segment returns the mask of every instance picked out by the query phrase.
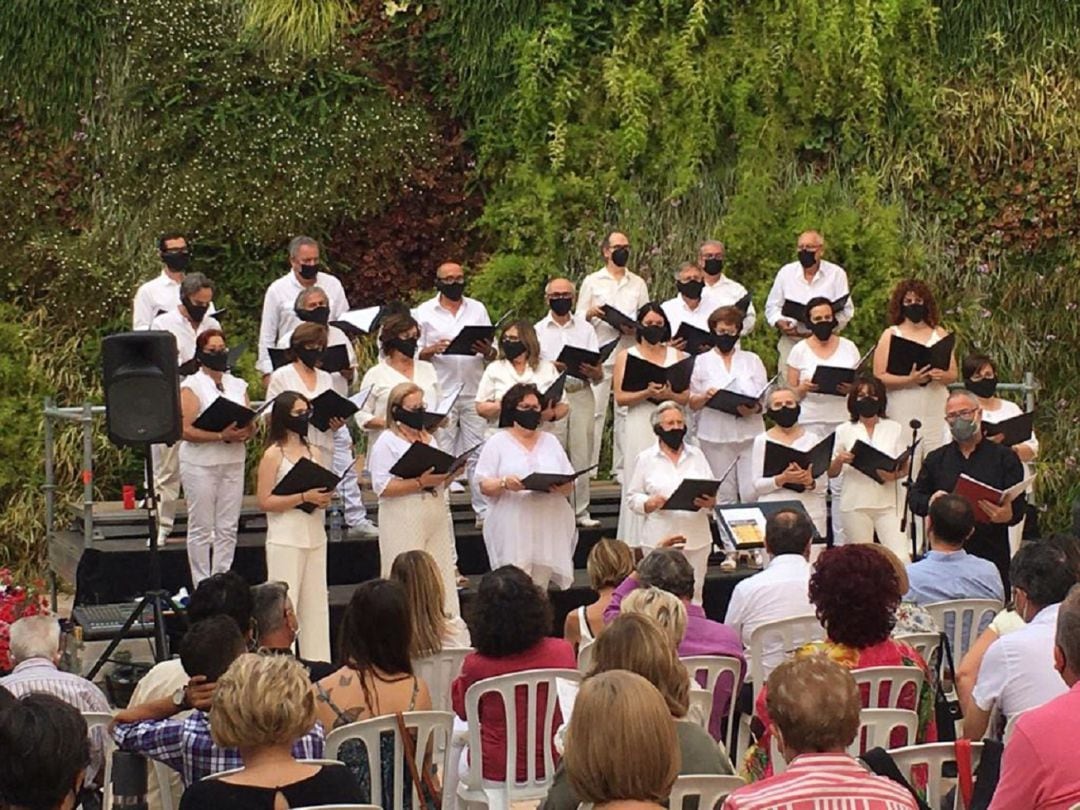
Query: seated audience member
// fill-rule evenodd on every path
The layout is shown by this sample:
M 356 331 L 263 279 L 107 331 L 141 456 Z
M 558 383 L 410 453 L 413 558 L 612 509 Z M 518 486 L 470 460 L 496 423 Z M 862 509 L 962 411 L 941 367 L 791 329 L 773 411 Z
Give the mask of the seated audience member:
M 653 619 L 660 627 L 676 653 L 686 634 L 687 620 L 686 605 L 679 598 L 668 592 L 654 586 L 636 589 L 626 596 L 620 607 L 620 615 L 641 614 Z
M 426 711 L 432 708 L 430 692 L 425 682 L 414 675 L 410 655 L 413 631 L 405 591 L 398 582 L 375 578 L 357 586 L 346 609 L 339 631 L 338 648 L 343 667 L 315 685 L 317 696 L 317 717 L 327 730 L 350 723 L 408 711 Z M 371 797 L 371 776 L 362 743 L 349 741 L 342 746 L 339 756 L 349 768 L 360 787 L 364 802 L 389 806 L 392 802 L 392 776 L 394 765 L 394 735 L 388 734 L 380 738 L 383 796 Z
M 564 640 L 551 637 L 553 616 L 546 592 L 537 587 L 525 572 L 513 566 L 502 566 L 487 574 L 481 580 L 473 606 L 472 626 L 475 651 L 465 657 L 460 675 L 452 684 L 452 707 L 459 718 L 465 719 L 465 697 L 470 686 L 483 679 L 532 669 L 551 668 L 576 669 L 576 660 L 572 647 Z M 505 771 L 507 736 L 505 712 L 501 699 L 489 696 L 480 701 L 479 718 L 483 748 L 483 779 L 501 782 L 507 778 Z M 467 772 L 467 750 L 463 750 L 456 761 L 452 756 L 445 795 L 456 795 L 457 775 Z M 522 733 L 518 738 L 517 779 L 527 779 L 525 738 Z M 536 740 L 536 774 L 544 775 L 544 745 L 551 746 L 552 740 Z M 516 703 L 517 728 L 526 729 L 528 704 L 523 698 Z M 540 694 L 534 710 L 543 718 L 549 696 Z M 553 729 L 561 724 L 561 716 L 557 707 Z M 465 742 L 455 743 L 455 753 Z M 454 771 L 454 761 L 459 762 L 459 771 Z
M 740 634 L 743 645 L 749 649 L 751 635 L 756 628 L 765 623 L 814 613 L 808 594 L 811 569 L 809 562 L 810 547 L 813 535 L 813 525 L 804 512 L 784 508 L 774 513 L 767 518 L 764 545 L 770 561 L 761 572 L 739 582 L 735 587 L 726 613 L 725 624 Z M 785 652 L 779 639 L 770 639 L 763 649 L 763 665 L 766 676 L 783 660 Z
M 238 772 L 218 779 L 196 782 L 184 792 L 180 810 L 215 810 L 226 807 L 236 810 L 259 810 L 281 806 L 294 807 L 363 802 L 359 787 L 344 766 L 306 763 L 293 757 L 293 746 L 316 725 L 315 699 L 307 669 L 298 661 L 289 656 L 258 655 L 246 653 L 235 660 L 217 682 L 211 703 L 210 728 L 214 743 L 222 749 L 237 749 L 244 765 Z
M 181 661 L 191 680 L 176 694 L 119 711 L 114 717 L 113 734 L 119 749 L 137 753 L 162 762 L 180 773 L 186 787 L 213 773 L 243 766 L 240 752 L 233 748 L 223 748 L 216 745 L 211 737 L 209 713 L 217 681 L 235 660 L 246 651 L 246 642 L 235 622 L 229 616 L 219 615 L 199 622 L 190 628 L 181 642 Z M 295 744 L 293 751 L 297 758 L 308 759 L 322 757 L 324 740 L 321 727 L 317 726 Z M 194 710 L 185 719 L 173 716 L 184 710 Z
M 52 695 L 30 693 L 0 711 L 0 806 L 8 810 L 69 810 L 78 806 L 90 760 L 90 747 L 87 724 L 74 706 Z
M 934 617 L 925 608 L 902 597 L 895 614 L 895 625 L 891 634 L 895 637 L 916 633 L 939 633 Z M 907 573 L 907 564 L 888 547 L 877 543 L 869 543 L 865 546 L 876 551 L 889 562 L 897 578 L 900 592 L 905 595 L 911 589 Z
M 916 651 L 906 644 L 891 637 L 900 596 L 898 576 L 884 557 L 868 544 L 855 544 L 826 550 L 818 560 L 809 583 L 810 599 L 826 633 L 826 641 L 809 643 L 795 652 L 796 657 L 821 654 L 851 670 L 885 666 L 920 667 L 925 676 L 922 688 L 917 694 L 910 683 L 905 686 L 896 702 L 897 707 L 917 711 L 919 718 L 916 741 L 906 741 L 902 732 L 893 735 L 891 746 L 937 741 L 937 734 L 934 716 L 934 696 L 928 667 Z M 768 686 L 759 693 L 755 710 L 755 723 L 762 732 L 746 756 L 745 769 L 753 782 L 773 774 L 770 754 L 772 719 L 768 712 Z M 887 705 L 884 690 L 879 708 Z
M 288 583 L 281 581 L 271 581 L 252 587 L 253 611 L 252 619 L 256 645 L 259 652 L 283 655 L 294 655 L 294 649 L 299 629 L 298 621 L 292 601 L 288 593 Z M 312 681 L 317 681 L 331 674 L 336 668 L 328 662 L 312 661 L 298 659 L 309 674 Z
M 393 562 L 390 573 L 390 579 L 400 584 L 405 592 L 406 601 L 411 617 L 412 641 L 409 653 L 414 660 L 440 651 L 445 648 L 462 648 L 472 646 L 469 631 L 461 616 L 451 616 L 445 612 L 445 598 L 443 582 L 433 557 L 426 551 L 417 549 L 400 553 Z
M 904 599 L 921 605 L 948 600 L 981 598 L 1004 601 L 1002 582 L 996 566 L 988 560 L 968 554 L 964 549 L 964 543 L 974 530 L 975 516 L 969 502 L 959 495 L 947 494 L 937 497 L 930 506 L 927 529 L 931 549 L 923 559 L 908 566 L 907 572 L 911 587 Z
M 686 719 L 689 708 L 689 677 L 686 669 L 678 659 L 666 636 L 653 620 L 643 615 L 625 614 L 619 616 L 596 642 L 595 657 L 587 679 L 615 670 L 625 670 L 640 675 L 658 689 L 675 724 L 681 763 L 679 774 L 731 774 L 734 770 L 725 752 L 700 725 Z M 568 784 L 565 762 L 559 766 L 543 806 L 545 810 L 575 810 L 581 800 Z
M 702 606 L 691 603 L 694 591 L 694 570 L 683 554 L 675 548 L 661 547 L 652 551 L 639 562 L 636 571 L 630 574 L 616 589 L 604 614 L 605 621 L 610 622 L 618 615 L 623 598 L 637 588 L 655 586 L 680 598 L 686 607 L 687 615 L 687 630 L 678 651 L 680 656 L 704 655 L 715 654 L 732 656 L 740 659 L 744 658 L 743 647 L 736 633 L 728 626 L 708 619 Z
M 603 614 L 609 603 L 614 590 L 634 569 L 633 555 L 629 547 L 620 540 L 603 538 L 590 549 L 586 565 L 591 587 L 598 595 L 598 599 L 567 614 L 564 624 L 564 639 L 577 649 L 594 641 L 604 629 Z
M 17 700 L 12 694 L 12 693 L 2 686 L 0 686 L 0 712 L 16 704 Z
M 0 679 L 0 684 L 16 698 L 32 693 L 50 694 L 71 705 L 80 712 L 97 712 L 110 713 L 111 709 L 104 693 L 92 682 L 76 674 L 59 670 L 60 652 L 60 627 L 57 617 L 52 615 L 36 615 L 20 618 L 10 626 L 10 654 L 15 666 L 10 675 Z M 104 729 L 98 728 L 90 734 L 91 758 L 87 778 L 88 783 L 100 782 L 104 774 Z
M 963 712 L 964 737 L 977 740 L 985 735 L 992 709 L 996 705 L 1007 720 L 1006 740 L 1019 713 L 1042 705 L 1067 690 L 1053 665 L 1054 636 L 1060 604 L 1077 580 L 1064 552 L 1053 544 L 1046 542 L 1024 544 L 1011 561 L 1010 570 L 1014 607 L 1026 626 L 1000 638 L 986 650 L 971 692 L 959 691 Z
M 1067 692 L 1038 707 L 1029 710 L 1017 719 L 1004 751 L 1000 778 L 989 810 L 1010 810 L 1021 807 L 1070 809 L 1080 802 L 1080 760 L 1073 731 L 1080 722 L 1080 597 L 1080 587 L 1073 587 L 1058 611 L 1053 655 L 1055 668 L 1068 688 Z
M 823 655 L 811 655 L 784 662 L 771 673 L 766 685 L 768 714 L 771 718 L 779 752 L 788 764 L 785 772 L 739 789 L 729 795 L 723 805 L 724 810 L 766 810 L 773 808 L 859 807 L 863 810 L 914 810 L 919 806 L 907 789 L 885 777 L 874 775 L 860 762 L 845 752 L 859 732 L 862 702 L 855 680 L 847 669 Z
M 662 810 L 681 765 L 676 732 L 663 697 L 640 675 L 623 671 L 610 671 L 589 678 L 582 684 L 568 729 L 565 759 L 569 788 L 587 806 L 609 810 Z

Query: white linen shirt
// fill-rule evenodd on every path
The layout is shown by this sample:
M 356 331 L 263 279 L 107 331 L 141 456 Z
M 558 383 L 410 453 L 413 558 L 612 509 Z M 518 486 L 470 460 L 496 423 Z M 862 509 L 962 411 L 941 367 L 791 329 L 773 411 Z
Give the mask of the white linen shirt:
M 755 353 L 736 348 L 732 355 L 730 371 L 725 365 L 722 355 L 715 349 L 702 353 L 695 361 L 689 388 L 691 395 L 700 395 L 712 388 L 724 389 L 748 396 L 755 396 L 765 388 L 768 380 L 767 373 L 763 363 Z M 765 430 L 762 415 L 757 414 L 746 417 L 739 417 L 705 406 L 699 413 L 697 436 L 699 440 L 716 443 L 739 442 L 751 439 Z
M 221 330 L 220 323 L 209 314 L 204 317 L 197 327 L 193 327 L 189 320 L 182 314 L 177 306 L 170 311 L 157 316 L 152 320 L 151 329 L 167 331 L 175 335 L 178 353 L 178 364 L 182 365 L 194 358 L 196 351 L 196 340 L 198 336 L 207 331 L 213 329 Z
M 441 395 L 434 366 L 427 361 L 413 360 L 413 377 L 410 379 L 393 368 L 384 359 L 366 371 L 360 385 L 360 389 L 371 388 L 368 398 L 354 417 L 357 425 L 362 428 L 369 430 L 369 438 L 373 441 L 381 431 L 366 427 L 371 420 L 377 418 L 385 419 L 390 393 L 397 384 L 412 382 L 422 389 L 425 409 L 434 409 L 438 403 Z
M 158 276 L 142 284 L 137 290 L 133 300 L 133 308 L 132 329 L 136 331 L 148 330 L 158 314 L 174 310 L 180 302 L 180 282 L 172 279 L 164 269 Z
M 266 392 L 266 400 L 272 400 L 285 391 L 292 391 L 300 393 L 310 402 L 326 391 L 333 388 L 333 382 L 329 373 L 319 369 L 315 369 L 316 381 L 314 389 L 307 388 L 293 364 L 290 363 L 275 370 L 271 373 Z M 322 431 L 309 424 L 307 439 L 310 444 L 323 450 L 323 457 L 327 459 L 333 458 L 333 430 Z M 269 419 L 269 410 L 264 412 L 265 418 Z
M 627 269 L 621 279 L 617 279 L 604 267 L 588 276 L 582 281 L 576 312 L 579 317 L 584 318 L 589 309 L 607 304 L 620 311 L 632 319 L 636 318 L 637 311 L 650 300 L 646 283 L 641 277 Z M 599 344 L 603 345 L 616 338 L 620 339 L 619 349 L 627 348 L 634 344 L 634 336 L 624 336 L 608 323 L 600 319 L 596 319 L 591 322 L 595 330 Z M 616 352 L 610 356 L 614 358 Z
M 823 358 L 816 354 L 805 339 L 793 346 L 788 357 L 787 366 L 798 370 L 800 383 L 811 380 L 819 366 L 855 369 L 861 357 L 857 346 L 847 338 L 839 337 L 839 344 L 830 356 Z M 836 425 L 849 418 L 846 396 L 819 393 L 811 391 L 806 394 L 801 401 L 801 421 L 805 423 L 816 423 L 830 425 Z
M 541 360 L 534 370 L 527 362 L 520 376 L 510 360 L 500 359 L 489 364 L 485 370 L 476 391 L 476 402 L 500 402 L 505 393 L 514 385 L 519 383 L 534 384 L 542 394 L 558 377 L 560 373 L 551 361 Z M 559 402 L 566 402 L 565 389 Z
M 346 347 L 349 368 L 355 371 L 358 366 L 355 350 L 351 341 L 342 329 L 334 326 L 327 326 L 327 347 L 341 345 Z M 349 383 L 339 371 L 331 373 L 334 390 L 342 396 L 348 396 Z M 296 327 L 295 326 L 283 334 L 276 348 L 283 349 L 290 348 L 291 339 Z
M 708 326 L 708 318 L 712 311 L 708 306 L 703 292 L 702 299 L 698 301 L 697 307 L 692 310 L 681 294 L 663 302 L 661 306 L 669 321 L 673 337 L 683 322 L 687 322 L 692 326 L 707 332 L 711 331 Z
M 397 477 L 391 474 L 390 470 L 410 448 L 412 443 L 390 430 L 383 430 L 369 452 L 368 463 L 373 491 L 381 498 L 385 488 Z M 427 445 L 436 447 L 435 439 L 429 435 Z
M 708 510 L 684 511 L 658 509 L 645 515 L 645 502 L 654 495 L 669 497 L 685 479 L 713 479 L 713 474 L 710 465 L 699 448 L 684 442 L 677 459 L 674 463 L 661 449 L 658 439 L 637 455 L 626 497 L 627 504 L 632 511 L 645 516 L 642 533 L 642 547 L 655 548 L 662 539 L 677 534 L 685 536 L 687 550 L 696 550 L 709 547 L 712 538 Z
M 269 285 L 265 293 L 259 331 L 257 370 L 265 374 L 271 373 L 273 368 L 267 349 L 278 346 L 282 335 L 295 329 L 301 322 L 294 312 L 297 296 L 306 288 L 301 283 L 292 269 Z M 317 286 L 327 294 L 331 320 L 336 320 L 350 308 L 341 282 L 337 277 L 327 273 L 318 272 L 313 286 Z
M 705 287 L 703 291 L 702 304 L 710 313 L 716 309 L 725 306 L 733 306 L 748 295 L 748 290 L 740 283 L 722 274 L 715 283 L 710 284 L 707 276 L 705 276 Z M 741 333 L 744 337 L 752 331 L 756 323 L 756 310 L 751 300 L 746 311 Z
M 558 324 L 550 313 L 535 324 L 535 328 L 540 347 L 540 359 L 554 362 L 566 345 L 593 352 L 599 351 L 599 344 L 595 329 L 582 317 L 571 314 L 566 324 Z
M 786 264 L 779 269 L 767 299 L 765 310 L 767 322 L 774 327 L 782 317 L 782 307 L 787 300 L 804 305 L 814 297 L 824 297 L 833 302 L 850 293 L 846 272 L 838 265 L 822 260 L 818 270 L 810 282 L 806 281 L 802 265 L 797 261 Z M 835 315 L 841 329 L 851 320 L 854 313 L 854 303 L 849 297 L 843 308 Z M 810 333 L 802 323 L 798 324 L 799 333 L 805 335 Z
M 887 482 L 880 484 L 851 465 L 844 465 L 843 480 L 840 497 L 840 509 L 847 512 L 859 510 L 894 508 L 897 504 L 897 482 Z M 894 458 L 906 449 L 904 430 L 899 423 L 889 419 L 879 418 L 871 438 L 862 422 L 845 422 L 838 425 L 835 431 L 834 455 L 844 452 L 851 452 L 857 441 L 861 441 Z
M 443 340 L 453 340 L 464 326 L 491 326 L 490 317 L 483 303 L 465 296 L 455 314 L 442 306 L 438 295 L 418 305 L 411 313 L 420 326 L 419 349 L 424 349 Z M 484 359 L 478 355 L 436 355 L 431 358 L 442 391 L 448 391 L 458 385 L 463 386 L 458 402 L 473 400 L 484 369 Z

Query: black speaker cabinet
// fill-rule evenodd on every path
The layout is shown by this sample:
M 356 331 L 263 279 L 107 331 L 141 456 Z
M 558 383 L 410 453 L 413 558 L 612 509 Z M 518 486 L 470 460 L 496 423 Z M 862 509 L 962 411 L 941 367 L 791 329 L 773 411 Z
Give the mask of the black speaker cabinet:
M 103 340 L 102 347 L 107 430 L 110 440 L 117 445 L 170 444 L 180 439 L 182 429 L 179 386 L 177 347 L 175 338 L 171 333 L 163 331 L 139 331 L 110 335 Z

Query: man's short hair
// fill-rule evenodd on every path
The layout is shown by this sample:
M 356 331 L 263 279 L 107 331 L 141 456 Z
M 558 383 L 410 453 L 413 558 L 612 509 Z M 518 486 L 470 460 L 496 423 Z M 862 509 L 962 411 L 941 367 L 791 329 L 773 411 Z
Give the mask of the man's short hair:
M 0 714 L 0 750 L 3 760 L 0 770 L 0 806 L 13 806 L 44 810 L 58 807 L 70 793 L 77 791 L 76 778 L 90 763 L 90 748 L 87 725 L 77 709 L 52 695 L 30 692 Z
M 1059 609 L 1057 623 L 1055 643 L 1061 650 L 1064 656 L 1066 664 L 1074 673 L 1080 673 L 1080 584 L 1072 588 Z
M 176 230 L 163 232 L 157 240 L 157 244 L 159 252 L 164 252 L 166 249 L 166 242 L 182 239 L 187 243 L 186 233 Z
M 253 610 L 253 602 L 251 590 L 246 581 L 237 572 L 229 571 L 211 575 L 199 583 L 191 597 L 187 608 L 188 620 L 192 625 L 212 616 L 227 615 L 233 619 L 242 632 L 247 633 L 250 629 Z
M 638 578 L 642 587 L 654 586 L 673 594 L 681 598 L 692 598 L 694 591 L 694 574 L 692 566 L 681 551 L 671 548 L 657 548 L 650 552 L 638 565 Z
M 1045 542 L 1030 542 L 1022 545 L 1013 558 L 1010 567 L 1010 577 L 1012 586 L 1024 591 L 1030 601 L 1040 607 L 1044 607 L 1062 602 L 1076 582 L 1075 572 L 1071 568 L 1064 552 L 1053 544 Z
M 948 402 L 954 399 L 964 399 L 975 408 L 981 408 L 978 399 L 974 393 L 966 389 L 952 389 L 947 398 L 947 402 Z
M 313 238 L 303 235 L 299 235 L 291 239 L 288 246 L 288 254 L 290 259 L 295 259 L 301 247 L 309 246 L 319 249 L 319 243 Z
M 799 510 L 784 508 L 773 513 L 766 519 L 765 542 L 766 550 L 775 557 L 784 554 L 804 554 L 813 537 L 814 531 L 813 525 L 805 513 Z
M 245 652 L 246 648 L 245 640 L 234 620 L 227 616 L 221 615 L 206 619 L 193 625 L 183 637 L 180 647 L 180 659 L 185 673 L 190 677 L 203 676 L 210 682 L 215 682 L 228 668 L 235 659 Z
M 947 494 L 936 498 L 929 508 L 929 519 L 933 538 L 953 546 L 961 547 L 974 529 L 975 517 L 971 506 L 967 499 L 955 494 Z
M 44 615 L 24 616 L 10 626 L 10 647 L 12 660 L 17 663 L 33 658 L 53 659 L 59 651 L 60 635 L 60 627 L 56 616 Z
M 188 273 L 180 283 L 180 297 L 189 299 L 201 290 L 208 288 L 214 290 L 214 283 L 206 276 L 198 271 L 193 273 Z
M 832 751 L 845 748 L 852 743 L 859 731 L 861 703 L 858 687 L 850 671 L 820 653 L 785 661 L 773 671 L 768 679 L 766 701 L 769 715 L 781 734 L 785 746 L 800 754 Z
M 279 631 L 285 624 L 285 605 L 288 598 L 288 583 L 281 581 L 271 581 L 255 586 L 251 589 L 253 600 L 253 616 L 256 638 L 261 643 L 262 638 L 267 635 Z
M 309 298 L 315 295 L 320 294 L 324 296 L 329 302 L 329 297 L 325 291 L 317 285 L 303 288 L 297 296 L 294 303 L 294 310 L 300 310 L 305 307 Z

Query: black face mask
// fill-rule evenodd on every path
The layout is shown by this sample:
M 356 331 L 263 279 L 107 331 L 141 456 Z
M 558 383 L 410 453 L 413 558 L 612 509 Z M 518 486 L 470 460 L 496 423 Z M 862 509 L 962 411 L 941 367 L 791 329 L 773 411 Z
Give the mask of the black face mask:
M 448 282 L 436 281 L 436 287 L 443 296 L 452 301 L 458 301 L 462 299 L 464 292 L 464 282 Z
M 654 432 L 662 442 L 672 450 L 678 450 L 682 445 L 687 431 L 686 427 L 670 429 L 663 429 L 658 426 L 654 428 Z
M 311 280 L 316 278 L 320 269 L 318 264 L 299 264 L 299 273 L 301 277 L 307 280 Z
M 414 357 L 416 353 L 419 341 L 415 338 L 394 338 L 386 342 L 386 348 L 395 350 L 408 357 Z
M 802 267 L 808 269 L 817 263 L 816 250 L 799 250 L 797 256 L 798 256 L 798 260 Z
M 308 433 L 310 413 L 306 411 L 300 414 L 290 414 L 285 420 L 285 427 L 302 437 L 306 437 Z
M 834 320 L 822 321 L 809 324 L 809 328 L 812 334 L 820 341 L 824 342 L 831 336 L 838 323 Z
M 977 396 L 983 398 L 990 398 L 995 396 L 998 383 L 996 376 L 976 381 L 974 380 L 965 380 L 965 388 Z
M 621 268 L 626 266 L 628 262 L 630 252 L 628 247 L 618 247 L 613 249 L 611 255 L 611 260 L 614 265 Z
M 654 345 L 661 343 L 664 339 L 664 327 L 656 325 L 645 326 L 639 325 L 637 329 L 638 335 L 641 340 Z
M 926 318 L 928 313 L 926 304 L 903 304 L 902 311 L 903 316 L 913 323 L 922 323 Z
M 541 421 L 541 415 L 540 411 L 530 410 L 524 410 L 519 408 L 514 410 L 513 417 L 513 422 L 527 430 L 536 430 Z
M 799 418 L 801 411 L 801 406 L 797 404 L 793 407 L 770 408 L 768 414 L 777 425 L 784 428 L 789 428 L 795 425 Z
M 869 418 L 878 415 L 880 411 L 880 402 L 877 398 L 871 397 L 859 397 L 855 403 L 855 412 L 857 416 L 864 418 Z
M 500 347 L 506 359 L 512 362 L 527 351 L 525 344 L 520 340 L 504 339 L 500 341 Z
M 724 354 L 730 353 L 734 348 L 739 339 L 739 335 L 734 335 L 723 333 L 714 334 L 714 345 Z
M 228 371 L 228 354 L 227 350 L 209 352 L 201 351 L 197 352 L 197 358 L 200 364 L 205 367 L 212 370 L 223 372 Z
M 320 324 L 324 326 L 328 324 L 330 315 L 330 310 L 328 306 L 320 306 L 312 309 L 301 309 L 295 310 L 297 317 L 302 321 Z
M 182 302 L 189 316 L 193 322 L 197 324 L 202 322 L 209 309 L 209 304 L 198 304 L 193 302 L 189 299 L 184 298 Z
M 703 271 L 708 275 L 713 276 L 721 274 L 724 261 L 722 258 L 709 258 L 704 261 Z
M 677 290 L 684 296 L 692 300 L 700 300 L 705 284 L 701 281 L 689 281 L 685 282 L 677 282 Z
M 306 366 L 311 369 L 315 369 L 323 355 L 325 349 L 311 349 L 298 347 L 293 350 L 297 358 Z
M 568 298 L 554 298 L 549 301 L 550 310 L 556 315 L 562 317 L 570 313 L 572 306 L 572 299 Z
M 162 252 L 161 257 L 164 264 L 173 272 L 184 272 L 190 264 L 190 253 L 186 250 L 177 252 Z
M 393 416 L 398 422 L 416 430 L 422 430 L 424 427 L 424 419 L 425 413 L 423 410 L 411 411 L 404 408 L 399 405 L 395 405 L 393 411 Z

